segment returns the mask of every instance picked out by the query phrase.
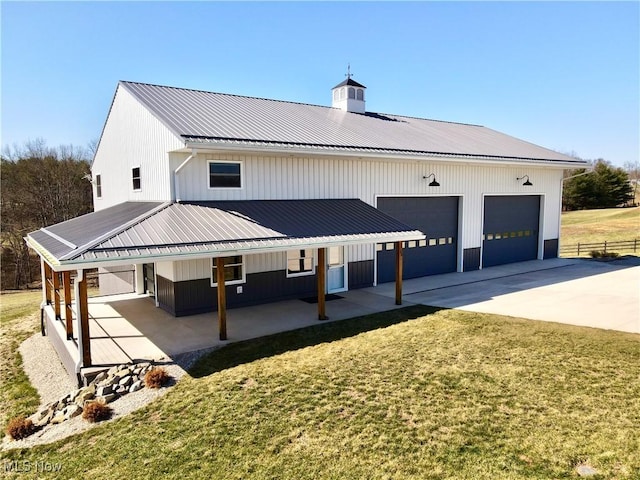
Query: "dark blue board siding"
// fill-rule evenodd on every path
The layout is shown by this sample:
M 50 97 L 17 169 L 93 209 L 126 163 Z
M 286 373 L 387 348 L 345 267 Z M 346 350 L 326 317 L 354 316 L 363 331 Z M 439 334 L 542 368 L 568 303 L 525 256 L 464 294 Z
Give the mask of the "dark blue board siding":
M 548 239 L 544 241 L 544 259 L 557 258 L 559 249 L 559 239 Z
M 484 239 L 483 243 L 482 266 L 487 267 L 536 259 L 538 255 L 538 246 L 540 203 L 540 195 L 524 195 L 522 196 L 485 196 L 484 222 L 483 229 Z
M 374 260 L 365 260 L 367 261 L 349 262 L 348 269 L 348 286 L 349 290 L 369 287 L 373 286 L 374 274 Z
M 265 272 L 247 275 L 246 283 L 241 284 L 243 293 L 236 292 L 239 285 L 226 285 L 227 308 L 231 308 L 258 304 L 287 299 L 314 295 L 316 288 L 316 275 L 293 278 L 286 278 L 285 270 L 279 271 Z M 161 307 L 175 316 L 183 316 L 214 311 L 217 307 L 217 287 L 211 287 L 210 279 L 201 279 L 177 282 L 173 282 L 158 276 L 158 299 Z
M 425 233 L 427 237 L 427 246 L 403 249 L 403 278 L 406 279 L 438 274 L 453 272 L 457 271 L 458 203 L 458 197 L 379 197 L 377 208 L 404 223 Z M 390 282 L 395 280 L 395 250 L 385 250 L 377 252 L 377 261 L 378 283 Z M 435 241 L 436 245 L 430 245 L 428 240 Z
M 237 293 L 237 285 L 226 286 L 227 307 L 230 308 L 260 304 L 288 299 L 308 297 L 316 294 L 317 280 L 315 275 L 287 278 L 285 270 L 247 274 L 246 283 L 241 284 L 244 293 Z M 161 308 L 175 316 L 183 316 L 214 311 L 217 307 L 217 289 L 210 286 L 210 279 L 201 279 L 178 282 L 172 282 L 161 276 L 157 276 L 158 300 Z M 373 285 L 373 260 L 349 263 L 349 289 L 369 287 Z
M 463 271 L 467 272 L 468 271 L 479 270 L 480 266 L 481 247 L 476 248 L 472 248 L 464 249 L 463 256 Z

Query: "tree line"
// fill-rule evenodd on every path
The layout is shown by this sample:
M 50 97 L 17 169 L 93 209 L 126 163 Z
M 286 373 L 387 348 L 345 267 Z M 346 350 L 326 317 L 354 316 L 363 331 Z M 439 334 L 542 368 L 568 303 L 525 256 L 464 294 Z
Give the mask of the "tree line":
M 26 142 L 23 146 L 5 147 L 0 156 L 1 188 L 0 193 L 1 234 L 0 283 L 2 289 L 24 287 L 40 279 L 40 264 L 36 255 L 31 254 L 24 240 L 27 234 L 40 228 L 61 222 L 92 211 L 92 191 L 89 159 L 91 154 L 88 149 L 70 146 L 48 147 L 43 139 Z

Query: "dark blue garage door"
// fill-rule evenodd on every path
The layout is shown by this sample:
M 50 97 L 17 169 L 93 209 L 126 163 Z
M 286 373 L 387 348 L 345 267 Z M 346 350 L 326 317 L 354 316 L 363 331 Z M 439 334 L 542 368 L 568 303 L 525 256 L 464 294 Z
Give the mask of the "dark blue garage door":
M 482 266 L 486 267 L 536 259 L 538 252 L 538 237 L 540 205 L 540 196 L 485 196 L 484 214 Z
M 403 278 L 407 279 L 456 271 L 457 261 L 458 213 L 458 197 L 380 197 L 377 203 L 377 208 L 411 227 L 419 230 L 426 234 L 426 241 L 403 242 L 404 249 Z M 390 243 L 377 245 L 377 269 L 378 283 L 390 282 L 395 280 L 395 256 L 394 245 Z

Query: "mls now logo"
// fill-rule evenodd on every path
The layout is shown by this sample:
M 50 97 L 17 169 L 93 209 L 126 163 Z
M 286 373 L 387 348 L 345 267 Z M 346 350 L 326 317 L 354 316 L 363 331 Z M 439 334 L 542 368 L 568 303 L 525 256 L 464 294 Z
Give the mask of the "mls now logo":
M 28 460 L 16 461 L 6 462 L 4 464 L 4 469 L 5 473 L 13 472 L 14 473 L 41 472 L 60 472 L 63 466 L 59 463 L 54 463 L 43 461 L 32 462 Z

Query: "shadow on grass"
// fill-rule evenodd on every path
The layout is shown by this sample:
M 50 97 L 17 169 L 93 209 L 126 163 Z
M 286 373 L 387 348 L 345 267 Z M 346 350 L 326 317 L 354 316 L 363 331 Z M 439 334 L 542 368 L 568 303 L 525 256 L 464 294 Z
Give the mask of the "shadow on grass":
M 397 324 L 437 312 L 444 308 L 415 305 L 403 308 L 327 323 L 322 323 L 312 326 L 230 344 L 203 356 L 189 370 L 189 374 L 196 379 L 242 364 L 311 346 L 334 341 L 358 335 L 358 334 Z

